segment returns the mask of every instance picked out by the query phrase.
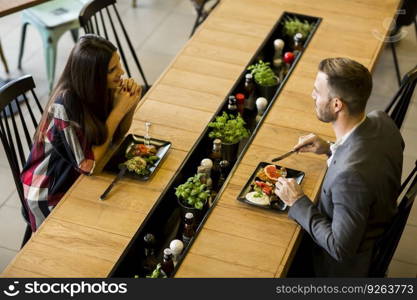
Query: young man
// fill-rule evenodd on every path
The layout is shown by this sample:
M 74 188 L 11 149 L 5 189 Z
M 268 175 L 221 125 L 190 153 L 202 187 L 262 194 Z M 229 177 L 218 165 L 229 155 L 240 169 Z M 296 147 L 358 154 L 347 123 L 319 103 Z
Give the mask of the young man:
M 289 206 L 289 217 L 298 222 L 311 237 L 315 244 L 313 251 L 314 272 L 316 276 L 325 277 L 367 276 L 375 240 L 380 236 L 396 212 L 396 199 L 399 192 L 402 168 L 404 144 L 399 130 L 390 118 L 383 112 L 376 111 L 365 115 L 365 107 L 372 88 L 372 76 L 364 66 L 348 58 L 329 58 L 320 63 L 312 94 L 318 119 L 322 121 L 331 123 L 336 136 L 336 143 L 331 144 L 313 134 L 301 137 L 294 149 L 300 152 L 309 152 L 328 155 L 328 170 L 323 183 L 318 205 L 314 205 L 294 180 L 281 178 L 277 181 L 275 193 Z

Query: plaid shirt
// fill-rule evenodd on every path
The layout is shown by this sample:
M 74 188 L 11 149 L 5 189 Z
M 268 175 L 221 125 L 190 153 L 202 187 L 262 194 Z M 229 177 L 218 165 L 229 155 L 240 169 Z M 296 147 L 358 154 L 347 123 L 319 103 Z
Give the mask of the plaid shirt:
M 87 146 L 80 127 L 73 121 L 68 118 L 67 112 L 61 99 L 57 99 L 50 107 L 48 117 L 44 131 L 44 138 L 40 141 L 36 141 L 32 148 L 27 162 L 22 171 L 21 178 L 24 189 L 24 195 L 28 209 L 29 217 L 33 232 L 36 230 L 79 176 L 81 174 L 91 174 L 95 165 L 93 153 L 91 147 Z

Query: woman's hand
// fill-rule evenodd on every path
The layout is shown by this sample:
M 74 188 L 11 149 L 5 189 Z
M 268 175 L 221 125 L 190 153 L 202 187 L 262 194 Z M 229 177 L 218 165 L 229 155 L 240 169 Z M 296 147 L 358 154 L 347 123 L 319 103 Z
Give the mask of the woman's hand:
M 141 86 L 136 83 L 133 79 L 129 78 L 130 79 L 123 79 L 119 88 L 115 90 L 114 95 L 113 107 L 113 111 L 114 111 L 122 115 L 126 114 L 136 107 L 140 99 L 141 91 Z

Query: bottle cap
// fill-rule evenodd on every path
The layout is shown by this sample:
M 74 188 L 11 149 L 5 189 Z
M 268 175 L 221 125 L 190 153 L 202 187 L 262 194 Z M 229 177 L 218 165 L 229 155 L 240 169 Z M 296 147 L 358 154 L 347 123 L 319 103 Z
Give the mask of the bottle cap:
M 182 241 L 177 239 L 171 241 L 170 246 L 171 252 L 176 255 L 180 254 L 182 251 L 184 247 L 184 245 Z
M 294 40 L 299 41 L 303 39 L 303 37 L 302 33 L 296 33 L 294 36 Z
M 155 242 L 155 238 L 153 234 L 149 233 L 145 235 L 144 238 L 145 243 L 150 244 L 154 244 Z
M 245 99 L 245 95 L 242 93 L 237 93 L 235 99 L 236 97 L 237 102 L 239 103 L 243 103 Z
M 163 252 L 164 254 L 164 256 L 168 257 L 172 256 L 172 252 L 170 248 L 165 248 Z
M 185 218 L 189 220 L 193 219 L 194 217 L 193 213 L 189 212 L 185 214 Z
M 285 45 L 284 41 L 281 39 L 278 39 L 274 40 L 274 48 L 277 49 L 283 49 Z
M 222 160 L 222 162 L 221 160 L 219 164 L 221 166 L 219 167 L 226 168 L 229 166 L 229 162 L 226 160 Z
M 253 77 L 251 73 L 247 73 L 245 76 L 246 79 L 252 79 Z
M 203 159 L 201 162 L 201 166 L 208 168 L 210 168 L 210 170 L 213 166 L 213 163 L 211 159 L 207 158 Z
M 267 99 L 263 97 L 259 97 L 258 99 L 257 97 L 256 104 L 258 106 L 264 106 L 266 107 L 268 103 L 268 100 Z
M 219 145 L 222 143 L 221 139 L 215 139 L 213 142 L 214 144 Z

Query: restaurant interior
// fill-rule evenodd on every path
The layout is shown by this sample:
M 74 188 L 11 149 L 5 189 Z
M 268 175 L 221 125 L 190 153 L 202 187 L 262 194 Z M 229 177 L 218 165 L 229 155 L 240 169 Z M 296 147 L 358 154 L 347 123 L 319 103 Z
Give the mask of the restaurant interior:
M 406 185 L 395 200 L 399 205 L 406 198 L 411 201 L 390 240 L 381 273 L 368 276 L 417 278 L 417 206 L 412 203 L 416 194 L 417 138 L 417 95 L 414 91 L 417 81 L 417 9 L 403 9 L 401 0 L 337 0 L 116 0 L 32 0 L 0 1 L 0 98 L 2 143 L 0 150 L 0 271 L 1 277 L 158 277 L 162 262 L 163 277 L 288 277 L 305 232 L 301 226 L 288 216 L 289 206 L 273 194 L 267 205 L 250 203 L 248 193 L 272 193 L 258 191 L 254 183 L 261 170 L 269 178 L 276 176 L 295 178 L 309 198 L 317 204 L 328 166 L 324 157 L 308 153 L 296 153 L 274 163 L 273 159 L 293 150 L 299 136 L 314 133 L 330 141 L 336 141 L 331 125 L 317 120 L 312 94 L 319 61 L 329 57 L 347 57 L 364 65 L 372 74 L 373 88 L 366 107 L 366 113 L 376 110 L 386 111 L 396 122 L 405 144 L 400 183 Z M 45 108 L 63 72 L 74 45 L 86 32 L 96 34 L 111 40 L 118 50 L 125 78 L 133 78 L 141 88 L 141 99 L 134 110 L 133 120 L 125 135 L 111 145 L 91 176 L 80 175 L 36 231 L 32 233 L 30 217 L 23 203 L 25 190 L 18 178 L 31 149 L 26 144 L 34 136 L 36 125 L 25 131 L 21 121 L 12 122 L 12 118 L 26 117 L 28 124 L 41 118 L 40 108 Z M 247 82 L 263 61 L 276 68 L 277 51 L 281 51 L 278 60 L 285 70 L 279 74 L 273 69 L 278 82 L 273 90 L 259 90 L 258 98 L 247 111 Z M 244 122 L 237 143 L 219 143 L 220 157 L 216 157 L 216 139 L 224 136 L 214 130 L 225 114 L 234 112 L 237 122 Z M 127 163 L 123 164 L 138 144 L 155 152 L 146 155 L 148 167 L 143 173 L 132 171 Z M 392 25 L 396 17 L 414 14 L 398 28 Z M 5 149 L 5 139 L 16 143 L 15 150 Z M 188 195 L 197 189 L 198 197 Z M 296 33 L 301 35 L 298 49 Z M 291 26 L 299 26 L 290 34 Z M 277 39 L 283 43 L 281 50 Z M 15 129 L 19 134 L 9 134 Z M 188 204 L 181 202 L 186 197 Z

